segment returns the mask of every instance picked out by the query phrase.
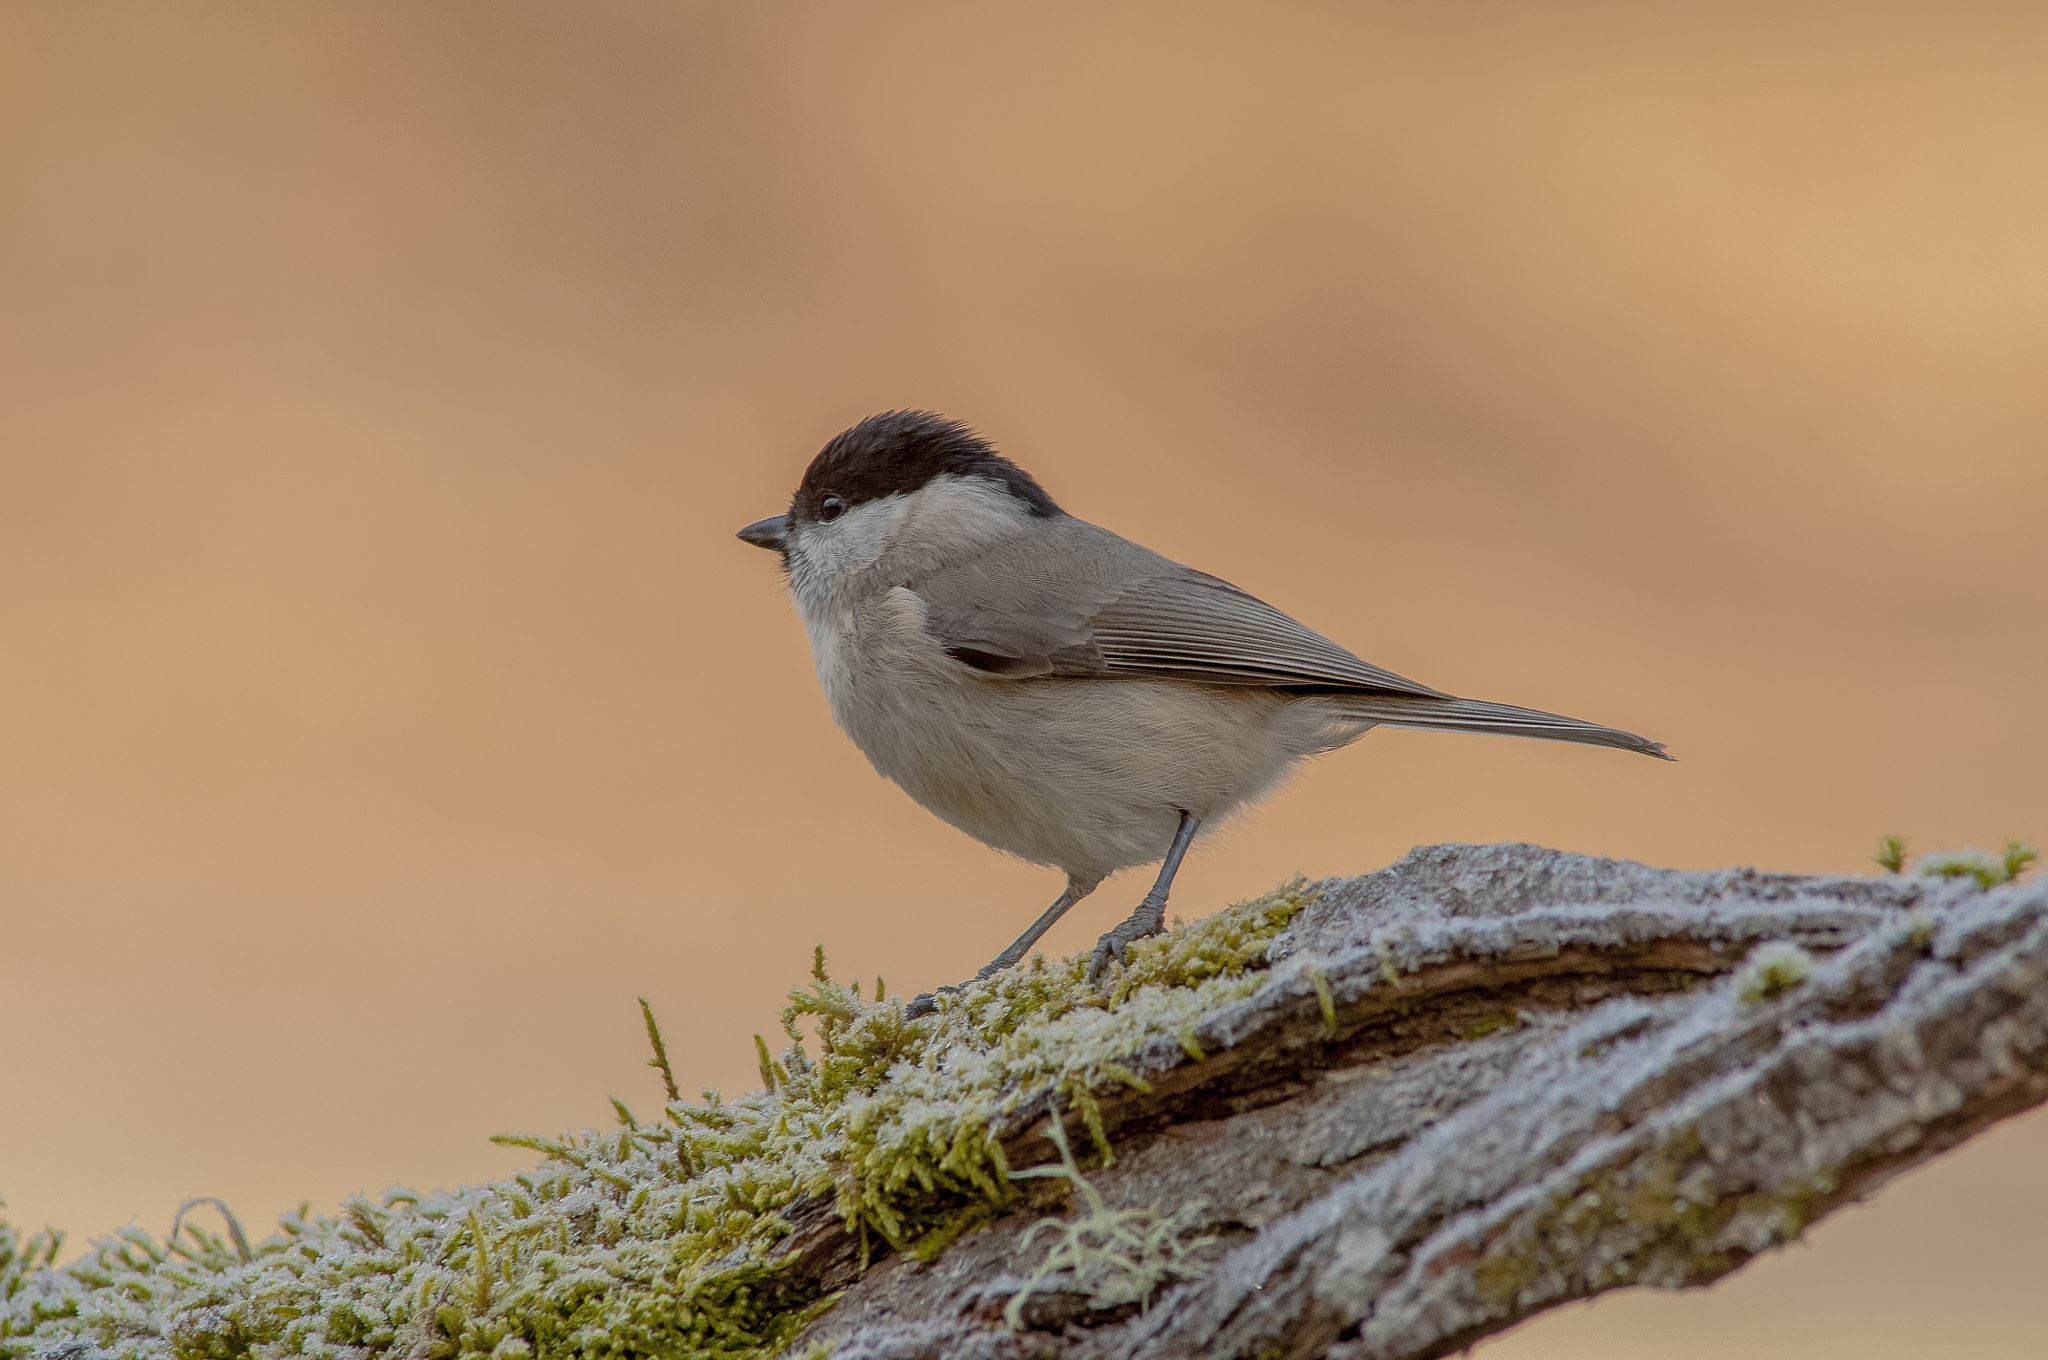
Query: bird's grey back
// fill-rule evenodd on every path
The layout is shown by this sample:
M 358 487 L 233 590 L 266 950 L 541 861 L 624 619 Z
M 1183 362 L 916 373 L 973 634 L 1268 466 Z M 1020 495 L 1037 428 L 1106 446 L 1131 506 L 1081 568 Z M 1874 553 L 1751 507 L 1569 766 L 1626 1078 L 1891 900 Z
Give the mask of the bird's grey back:
M 1018 678 L 1037 676 L 1168 678 L 1200 683 L 1312 689 L 1358 689 L 1423 696 L 1440 693 L 1365 662 L 1347 650 L 1226 581 L 1189 568 L 1100 527 L 1062 514 L 1053 522 L 987 543 L 977 553 L 904 584 L 928 604 L 930 630 L 954 656 L 989 673 Z

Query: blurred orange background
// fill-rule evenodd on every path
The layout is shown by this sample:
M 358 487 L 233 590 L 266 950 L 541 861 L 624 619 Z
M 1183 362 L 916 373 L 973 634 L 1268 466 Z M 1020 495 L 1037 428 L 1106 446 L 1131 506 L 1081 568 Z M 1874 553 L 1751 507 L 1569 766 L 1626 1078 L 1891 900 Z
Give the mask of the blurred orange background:
M 609 1123 L 608 1096 L 655 1106 L 635 997 L 655 1003 L 687 1087 L 754 1085 L 752 1043 L 822 942 L 836 968 L 912 992 L 971 973 L 1051 900 L 1058 875 L 998 858 L 910 804 L 834 730 L 772 560 L 731 533 L 780 508 L 820 443 L 870 411 L 924 405 L 976 423 L 1076 513 L 1238 583 L 1387 667 L 1445 689 L 1610 722 L 1670 742 L 1679 765 L 1538 743 L 1383 732 L 1317 766 L 1181 876 L 1175 906 L 1196 915 L 1293 875 L 1368 872 L 1421 843 L 1520 839 L 1665 865 L 1859 873 L 1886 831 L 1928 848 L 2048 835 L 2048 546 L 2048 12 L 2035 5 L 1511 5 L 351 3 L 15 4 L 0 12 L 0 835 L 0 1191 L 19 1224 L 163 1229 L 183 1196 L 221 1194 L 254 1226 L 301 1199 L 493 1177 L 531 1162 L 486 1135 Z M 2048 1231 L 2048 1121 L 2017 1120 L 1703 1294 L 1630 1294 L 1541 1319 L 1485 1353 L 1516 1357 L 2034 1355 Z M 1046 943 L 1071 952 L 1130 909 L 1133 878 L 1091 898 Z

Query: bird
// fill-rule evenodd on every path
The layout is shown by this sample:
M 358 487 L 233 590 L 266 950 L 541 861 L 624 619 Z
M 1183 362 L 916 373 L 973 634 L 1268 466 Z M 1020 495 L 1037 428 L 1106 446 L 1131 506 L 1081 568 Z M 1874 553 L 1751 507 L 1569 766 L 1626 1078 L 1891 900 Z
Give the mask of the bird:
M 742 527 L 738 539 L 778 554 L 834 719 L 878 771 L 930 812 L 994 849 L 1066 874 L 1060 896 L 973 980 L 1013 967 L 1064 914 L 1119 870 L 1160 862 L 1156 883 L 1128 917 L 1099 938 L 1084 974 L 1091 985 L 1139 939 L 1161 932 L 1173 880 L 1196 835 L 1256 803 L 1305 760 L 1350 744 L 1375 727 L 1520 736 L 1611 747 L 1669 760 L 1663 744 L 1627 731 L 1528 708 L 1458 697 L 1375 666 L 1245 591 L 1065 512 L 1036 480 L 970 426 L 930 411 L 902 409 L 872 415 L 831 438 L 806 468 L 787 511 Z M 913 998 L 910 1015 L 928 1015 L 954 986 Z

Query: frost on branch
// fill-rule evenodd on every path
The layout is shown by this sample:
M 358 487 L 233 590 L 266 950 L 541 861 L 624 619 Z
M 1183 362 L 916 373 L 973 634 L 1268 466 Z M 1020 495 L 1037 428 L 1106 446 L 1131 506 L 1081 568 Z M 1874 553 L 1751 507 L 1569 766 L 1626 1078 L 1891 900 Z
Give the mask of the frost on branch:
M 1104 1313 L 1076 1294 L 1059 1309 L 1035 1289 L 1022 1331 L 991 1325 L 1021 1283 L 1013 1218 L 961 1239 L 936 1266 L 894 1259 L 870 1271 L 808 1333 L 844 1360 L 905 1360 L 917 1356 L 1329 1356 L 1355 1360 L 1446 1355 L 1546 1308 L 1616 1287 L 1703 1285 L 1799 1234 L 1817 1218 L 2003 1117 L 2048 1098 L 2048 883 L 1980 889 L 1973 877 L 1802 878 L 1741 871 L 1680 874 L 1513 845 L 1422 849 L 1380 874 L 1317 885 L 1318 898 L 1273 941 L 1274 962 L 1257 991 L 1206 1014 L 1188 1033 L 1202 1060 L 1176 1042 L 1152 1040 L 1122 1063 L 1147 1088 L 1104 1091 L 1099 1116 L 1118 1157 L 1090 1178 L 1111 1206 L 1200 1203 L 1210 1246 L 1202 1277 L 1165 1287 L 1143 1312 Z M 1052 1150 L 1040 1126 L 1005 1129 L 1012 1162 L 1035 1161 Z
M 908 1022 L 900 1000 L 831 979 L 822 957 L 785 1012 L 788 1048 L 757 1047 L 764 1088 L 732 1100 L 681 1101 L 650 1013 L 663 1114 L 644 1123 L 621 1103 L 617 1128 L 509 1140 L 542 1154 L 535 1171 L 481 1187 L 350 1200 L 337 1215 L 290 1214 L 261 1242 L 187 1221 L 175 1242 L 130 1229 L 62 1262 L 57 1241 L 0 1228 L 0 1360 L 520 1360 L 794 1356 L 868 1360 L 1227 1356 L 1427 1357 L 1446 1354 L 1542 1309 L 1618 1286 L 1704 1284 L 1895 1174 L 2048 1094 L 2048 883 L 2024 881 L 2020 846 L 1991 873 L 1944 868 L 1863 879 L 1663 871 L 1522 846 L 1438 846 L 1363 878 L 1294 884 L 1139 945 L 1098 989 L 1083 981 L 1084 957 L 1031 963 L 947 998 L 936 1016 Z

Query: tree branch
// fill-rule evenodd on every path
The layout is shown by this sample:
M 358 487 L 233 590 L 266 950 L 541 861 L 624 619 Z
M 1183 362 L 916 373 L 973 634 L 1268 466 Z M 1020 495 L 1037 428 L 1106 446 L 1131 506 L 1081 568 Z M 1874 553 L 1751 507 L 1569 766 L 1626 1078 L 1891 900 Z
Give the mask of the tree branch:
M 1017 1332 L 998 1321 L 1035 1262 L 1016 1257 L 1021 1214 L 962 1237 L 934 1267 L 897 1257 L 869 1269 L 794 1349 L 830 1341 L 839 1360 L 953 1357 L 1321 1356 L 1408 1360 L 1447 1354 L 1552 1306 L 1631 1284 L 1675 1287 L 1710 1282 L 1886 1180 L 2048 1094 L 2048 882 L 1981 892 L 1965 882 L 1669 872 L 1516 845 L 1422 849 L 1381 874 L 1333 882 L 1274 945 L 1275 962 L 1259 991 L 1123 1059 L 1149 1091 L 1118 1084 L 1095 1093 L 1118 1159 L 1089 1178 L 1113 1208 L 1201 1205 L 1209 1272 L 1138 1305 L 1096 1309 L 1078 1284 L 1034 1293 Z M 852 1245 L 830 1215 L 795 1212 L 790 1243 L 817 1278 L 837 1285 L 858 1273 Z M 1001 1131 L 1013 1167 L 1056 1158 L 1043 1107 L 1014 1112 Z M 1068 1111 L 1076 1148 L 1088 1140 Z

